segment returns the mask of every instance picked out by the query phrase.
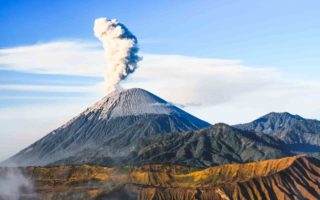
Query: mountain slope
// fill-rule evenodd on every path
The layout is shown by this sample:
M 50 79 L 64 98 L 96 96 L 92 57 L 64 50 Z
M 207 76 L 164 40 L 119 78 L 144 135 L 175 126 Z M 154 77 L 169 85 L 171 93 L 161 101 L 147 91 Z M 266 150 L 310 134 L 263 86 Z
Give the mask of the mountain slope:
M 27 197 L 31 198 L 35 196 L 41 199 L 51 199 L 55 200 L 64 199 L 112 199 L 116 200 L 125 199 L 131 200 L 136 199 L 175 200 L 218 199 L 225 200 L 232 199 L 236 200 L 241 199 L 264 199 L 268 200 L 285 199 L 306 199 L 315 200 L 320 198 L 320 161 L 314 158 L 302 156 L 298 156 L 260 162 L 241 164 L 230 164 L 199 170 L 177 165 L 157 165 L 127 166 L 112 168 L 85 165 L 79 166 L 37 167 L 32 167 L 17 169 L 12 169 L 21 171 L 35 183 L 35 190 L 31 192 L 26 191 L 22 193 L 22 197 Z M 0 177 L 4 175 L 7 169 L 0 167 Z
M 117 92 L 113 92 L 59 128 L 53 131 L 38 141 L 23 150 L 9 159 L 4 164 L 8 164 L 13 163 L 20 166 L 39 165 L 45 165 L 75 154 L 88 148 L 97 150 L 97 147 L 109 142 L 118 137 L 118 142 L 122 143 L 122 146 L 117 146 L 115 151 L 107 151 L 115 149 L 115 146 L 106 146 L 105 152 L 114 157 L 122 156 L 122 154 L 127 154 L 136 148 L 136 142 L 147 136 L 160 134 L 160 135 L 199 129 L 211 125 L 187 113 L 158 97 L 142 89 L 130 89 Z
M 150 163 L 151 161 L 155 163 L 172 163 L 202 167 L 207 167 L 229 163 L 241 163 L 269 159 L 273 159 L 292 155 L 293 154 L 283 147 L 281 141 L 269 136 L 239 130 L 225 124 L 217 124 L 212 127 L 207 128 L 196 131 L 192 131 L 184 134 L 168 136 L 167 139 L 154 143 L 142 149 L 136 158 L 135 162 L 141 161 L 143 163 L 145 159 Z
M 275 136 L 281 139 L 288 144 L 308 144 L 313 145 L 320 146 L 320 121 L 316 120 L 305 119 L 297 115 L 293 115 L 289 113 L 270 113 L 254 121 L 249 123 L 237 125 L 235 127 L 243 130 L 252 131 L 258 132 Z
M 196 131 L 190 131 L 186 133 L 178 133 L 170 135 L 153 137 L 146 137 L 140 140 L 136 146 L 137 148 L 129 154 L 114 159 L 108 155 L 107 151 L 116 152 L 108 147 L 112 147 L 123 146 L 124 136 L 113 140 L 96 148 L 89 148 L 51 164 L 53 165 L 68 164 L 94 164 L 111 166 L 132 164 L 171 163 L 180 164 L 203 168 L 221 164 L 232 163 L 239 163 L 277 158 L 294 155 L 283 147 L 283 142 L 270 136 L 243 131 L 224 124 L 216 124 L 216 125 Z

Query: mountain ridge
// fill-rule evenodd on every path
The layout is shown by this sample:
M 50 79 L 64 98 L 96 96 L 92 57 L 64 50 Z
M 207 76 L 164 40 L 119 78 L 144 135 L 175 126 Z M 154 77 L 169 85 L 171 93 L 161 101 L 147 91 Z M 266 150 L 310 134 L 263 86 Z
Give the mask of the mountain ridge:
M 122 157 L 119 157 L 115 160 L 107 156 L 108 146 L 112 145 L 119 146 L 123 145 L 115 137 L 115 140 L 97 148 L 104 150 L 99 151 L 95 148 L 86 150 L 71 157 L 67 157 L 52 164 L 54 166 L 62 164 L 93 164 L 104 165 L 107 163 L 111 166 L 134 164 L 155 164 L 168 163 L 193 166 L 204 168 L 221 164 L 232 163 L 241 163 L 253 161 L 258 161 L 266 159 L 272 159 L 294 155 L 283 147 L 282 141 L 271 136 L 243 131 L 222 123 L 198 130 L 155 137 L 145 137 L 136 150 L 132 153 Z

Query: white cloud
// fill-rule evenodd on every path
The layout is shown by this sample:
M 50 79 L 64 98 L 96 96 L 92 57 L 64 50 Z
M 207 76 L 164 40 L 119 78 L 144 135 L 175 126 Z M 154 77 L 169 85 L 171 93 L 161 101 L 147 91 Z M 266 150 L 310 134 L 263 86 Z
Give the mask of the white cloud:
M 253 68 L 242 65 L 240 61 L 236 60 L 208 59 L 199 58 L 175 55 L 155 55 L 145 54 L 144 59 L 140 64 L 140 68 L 135 73 L 124 85 L 128 87 L 141 87 L 156 93 L 173 102 L 180 104 L 215 104 L 224 102 L 248 92 L 263 88 L 271 83 L 279 74 L 275 69 L 263 68 Z M 97 43 L 78 41 L 61 41 L 0 50 L 0 68 L 20 71 L 62 74 L 102 76 L 106 68 L 103 51 Z M 55 87 L 46 87 L 51 90 L 61 90 L 66 91 L 78 88 Z M 36 86 L 20 86 L 19 89 L 31 89 L 38 90 L 45 87 Z M 9 86 L 17 90 L 18 86 Z
M 267 87 L 274 84 L 273 82 L 280 76 L 277 70 L 270 68 L 255 68 L 242 65 L 240 61 L 232 60 L 207 59 L 174 55 L 145 55 L 140 68 L 125 85 L 145 88 L 158 94 L 173 102 L 186 105 L 191 104 L 217 104 L 225 102 L 238 97 L 244 94 Z
M 17 47 L 12 48 L 0 49 L 0 69 L 4 69 L 21 71 L 39 73 L 83 75 L 90 76 L 99 76 L 103 71 L 105 64 L 103 56 L 103 52 L 96 43 L 91 42 L 71 41 L 57 41 L 59 42 L 54 42 Z
M 187 105 L 184 109 L 209 122 L 240 123 L 250 121 L 268 112 L 275 111 L 287 111 L 310 118 L 320 118 L 320 82 L 316 80 L 295 79 L 290 74 L 284 73 L 279 69 L 254 67 L 247 66 L 238 60 L 208 59 L 175 55 L 156 55 L 144 54 L 138 70 L 122 84 L 126 87 L 140 87 L 148 90 L 169 101 L 179 104 Z M 0 68 L 19 71 L 64 74 L 102 76 L 106 66 L 102 49 L 96 43 L 73 41 L 62 41 L 0 50 Z M 1 146 L 11 149 L 2 151 L 2 158 L 24 147 L 63 123 L 75 113 L 85 109 L 88 104 L 76 100 L 67 102 L 44 105 L 5 108 L 0 108 Z M 64 92 L 90 90 L 89 85 L 82 88 L 65 86 L 61 87 L 55 86 L 14 86 L 2 85 L 0 88 L 10 88 L 14 90 L 33 90 L 66 91 Z M 93 97 L 89 100 L 84 97 L 83 101 L 94 103 Z
M 26 91 L 31 91 L 50 92 L 56 92 L 71 93 L 80 92 L 85 93 L 102 90 L 101 88 L 102 86 L 101 84 L 97 84 L 93 86 L 71 86 L 51 85 L 32 85 L 14 84 L 1 84 L 0 86 L 0 90 L 8 90 L 17 91 L 21 90 Z

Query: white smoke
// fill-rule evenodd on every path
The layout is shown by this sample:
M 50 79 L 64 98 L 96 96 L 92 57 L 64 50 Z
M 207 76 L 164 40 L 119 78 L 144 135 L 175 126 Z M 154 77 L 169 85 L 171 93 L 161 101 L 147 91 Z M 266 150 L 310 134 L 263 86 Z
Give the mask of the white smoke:
M 108 68 L 104 76 L 106 81 L 107 93 L 120 88 L 119 82 L 124 79 L 130 74 L 136 70 L 138 61 L 142 59 L 137 54 L 138 52 L 137 39 L 124 25 L 120 23 L 115 19 L 109 20 L 106 18 L 97 18 L 94 23 L 94 33 L 97 38 L 102 42 L 105 52 L 106 59 L 108 64 Z
M 2 171 L 0 171 L 0 199 L 7 200 L 17 200 L 21 198 L 23 193 L 31 193 L 33 190 L 33 185 L 31 181 L 26 177 L 22 174 L 20 170 L 16 169 L 6 168 L 8 169 L 2 169 Z

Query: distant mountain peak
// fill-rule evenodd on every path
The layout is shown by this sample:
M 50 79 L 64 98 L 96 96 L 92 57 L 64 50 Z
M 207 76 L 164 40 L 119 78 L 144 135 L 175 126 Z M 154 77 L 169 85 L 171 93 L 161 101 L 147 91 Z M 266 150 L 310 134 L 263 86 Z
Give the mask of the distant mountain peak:
M 294 115 L 287 112 L 275 113 L 277 112 L 272 112 L 265 115 L 249 123 L 243 124 L 235 125 L 235 127 L 243 130 L 250 131 L 258 132 L 275 136 L 281 139 L 286 143 L 291 144 L 303 144 L 301 152 L 305 148 L 307 144 L 310 145 L 310 148 L 314 149 L 315 147 L 320 145 L 320 121 L 310 119 L 306 119 L 298 115 Z
M 298 115 L 295 115 L 288 112 L 271 112 L 261 117 L 262 118 L 274 118 L 289 119 L 304 120 L 305 120 L 304 118 Z

